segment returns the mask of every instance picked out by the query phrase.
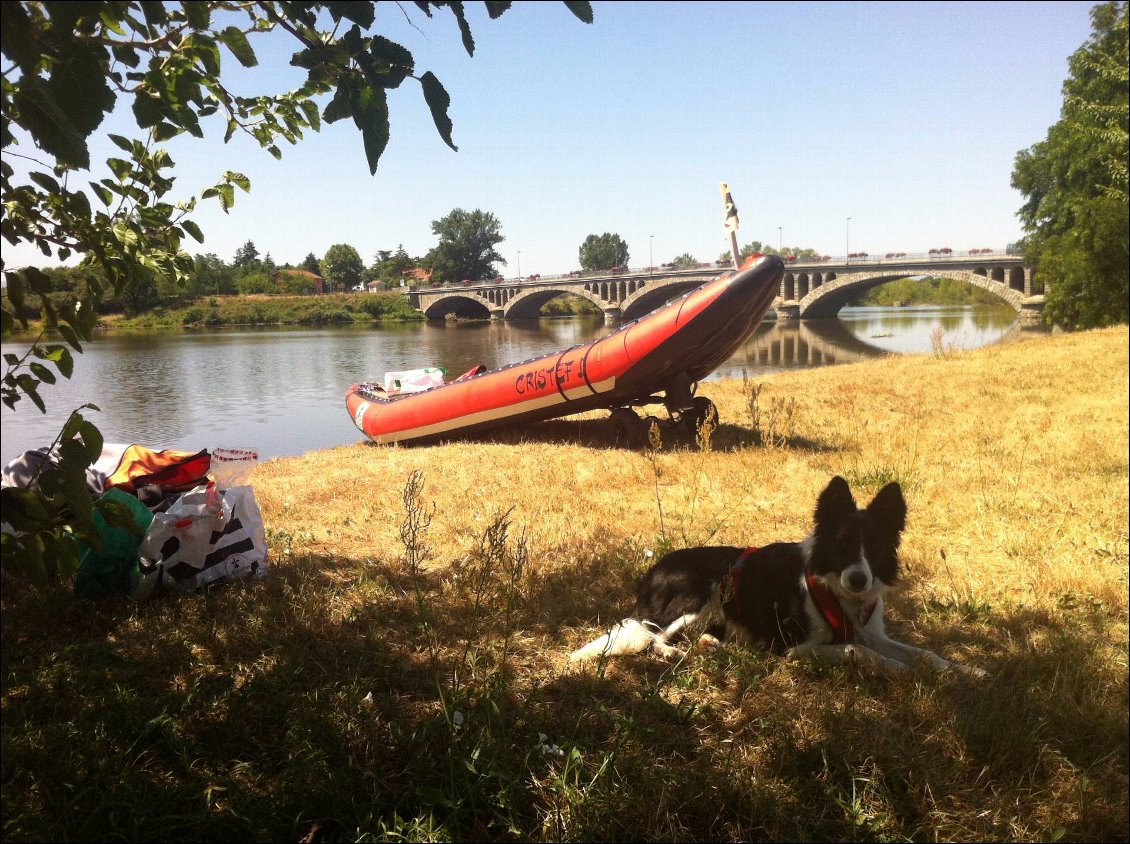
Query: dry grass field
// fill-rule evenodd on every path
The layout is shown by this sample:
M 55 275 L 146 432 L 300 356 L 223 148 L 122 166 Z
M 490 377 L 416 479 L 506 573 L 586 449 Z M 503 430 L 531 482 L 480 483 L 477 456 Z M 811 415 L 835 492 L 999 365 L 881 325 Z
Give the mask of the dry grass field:
M 352 446 L 264 463 L 253 478 L 272 553 L 269 577 L 175 602 L 81 605 L 63 590 L 43 595 L 7 588 L 3 596 L 3 819 L 5 840 L 685 840 L 803 840 L 1126 841 L 1128 833 L 1128 331 L 1124 327 L 1076 334 L 1041 335 L 968 352 L 957 350 L 779 374 L 755 383 L 711 382 L 699 388 L 719 407 L 721 423 L 704 444 L 666 431 L 655 449 L 615 449 L 602 412 L 427 448 Z M 679 664 L 639 655 L 606 665 L 570 666 L 567 654 L 630 609 L 636 580 L 656 554 L 693 544 L 757 545 L 806 535 L 817 493 L 838 473 L 865 503 L 888 480 L 902 483 L 911 513 L 903 544 L 904 580 L 887 601 L 892 636 L 988 671 L 987 680 L 791 662 L 735 647 L 691 655 Z

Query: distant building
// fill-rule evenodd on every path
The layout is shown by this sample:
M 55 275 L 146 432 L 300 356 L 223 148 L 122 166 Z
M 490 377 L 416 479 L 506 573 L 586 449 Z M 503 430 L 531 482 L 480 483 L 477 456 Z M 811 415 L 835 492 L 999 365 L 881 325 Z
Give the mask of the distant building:
M 432 273 L 426 269 L 415 267 L 405 271 L 401 277 L 392 279 L 389 284 L 390 289 L 406 289 L 414 285 L 427 285 L 430 280 Z M 368 282 L 365 286 L 369 292 L 376 292 L 384 289 L 384 282 L 378 278 Z
M 405 287 L 414 284 L 427 285 L 430 281 L 432 272 L 423 268 L 417 267 L 406 272 L 404 281 Z

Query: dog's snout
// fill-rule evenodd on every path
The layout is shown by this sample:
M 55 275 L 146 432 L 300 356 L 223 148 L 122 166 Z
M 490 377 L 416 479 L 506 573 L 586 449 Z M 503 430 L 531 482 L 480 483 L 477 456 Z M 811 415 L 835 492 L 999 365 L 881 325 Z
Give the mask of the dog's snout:
M 868 586 L 868 577 L 866 573 L 862 571 L 857 570 L 850 573 L 848 580 L 848 584 L 851 589 L 855 591 L 861 591 Z

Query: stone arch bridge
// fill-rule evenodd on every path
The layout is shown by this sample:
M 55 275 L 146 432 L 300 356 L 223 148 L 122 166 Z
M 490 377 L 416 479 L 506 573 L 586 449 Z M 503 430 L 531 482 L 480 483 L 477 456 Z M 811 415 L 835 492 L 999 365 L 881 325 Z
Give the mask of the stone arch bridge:
M 845 262 L 796 263 L 787 265 L 774 306 L 779 318 L 811 318 L 835 316 L 842 307 L 872 287 L 907 276 L 928 275 L 952 278 L 991 291 L 1023 316 L 1038 316 L 1044 300 L 1034 286 L 1034 269 L 1023 264 L 1021 257 L 1002 254 L 944 258 L 853 259 Z M 449 317 L 521 319 L 537 318 L 542 305 L 565 293 L 584 298 L 602 310 L 608 323 L 633 320 L 700 285 L 722 270 L 715 268 L 660 271 L 631 271 L 622 274 L 579 277 L 567 276 L 521 281 L 456 285 L 410 291 L 410 302 L 431 320 Z

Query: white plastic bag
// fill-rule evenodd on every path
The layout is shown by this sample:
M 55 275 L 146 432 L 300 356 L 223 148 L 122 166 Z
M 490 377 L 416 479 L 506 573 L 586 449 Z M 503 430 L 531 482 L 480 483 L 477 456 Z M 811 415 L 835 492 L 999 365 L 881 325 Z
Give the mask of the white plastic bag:
M 444 385 L 444 369 L 436 367 L 426 367 L 421 369 L 393 372 L 387 372 L 384 377 L 384 388 L 387 393 L 404 393 L 420 391 Z
M 267 549 L 262 517 L 251 486 L 245 485 L 222 490 L 213 482 L 184 493 L 165 513 L 156 513 L 139 550 L 141 577 L 135 597 L 143 600 L 156 594 L 190 592 L 212 583 L 265 576 Z

